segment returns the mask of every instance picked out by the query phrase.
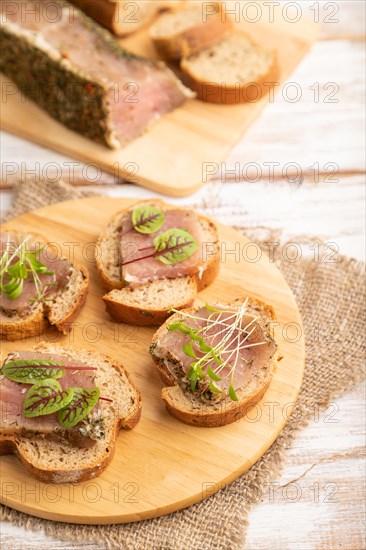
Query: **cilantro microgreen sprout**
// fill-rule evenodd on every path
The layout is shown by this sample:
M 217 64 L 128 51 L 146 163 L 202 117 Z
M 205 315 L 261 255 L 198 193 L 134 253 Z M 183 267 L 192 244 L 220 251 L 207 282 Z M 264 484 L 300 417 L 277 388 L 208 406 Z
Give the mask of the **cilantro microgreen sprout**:
M 40 301 L 44 297 L 48 287 L 56 285 L 56 281 L 50 283 L 46 283 L 40 279 L 40 275 L 54 276 L 56 274 L 40 261 L 38 257 L 44 246 L 35 250 L 29 250 L 27 246 L 30 236 L 27 236 L 20 244 L 16 244 L 8 239 L 5 246 L 5 250 L 2 253 L 0 263 L 0 295 L 5 294 L 9 300 L 14 300 L 20 297 L 24 289 L 24 281 L 34 283 L 36 291 L 36 297 L 31 301 Z
M 186 377 L 190 383 L 191 390 L 204 392 L 208 390 L 216 394 L 225 392 L 216 382 L 228 381 L 228 395 L 234 401 L 239 400 L 234 386 L 234 379 L 235 371 L 239 361 L 239 355 L 241 350 L 266 344 L 268 340 L 252 343 L 248 341 L 257 327 L 256 322 L 259 319 L 248 311 L 248 299 L 238 309 L 215 307 L 206 304 L 205 308 L 210 313 L 208 317 L 179 311 L 171 308 L 171 312 L 179 313 L 179 317 L 167 325 L 168 331 L 178 331 L 189 338 L 183 344 L 183 351 L 186 356 L 193 359 L 187 372 Z M 245 327 L 241 327 L 244 317 L 250 318 Z M 193 327 L 197 321 L 201 322 L 197 328 Z M 194 321 L 191 326 L 187 323 Z M 211 336 L 214 330 L 214 337 Z

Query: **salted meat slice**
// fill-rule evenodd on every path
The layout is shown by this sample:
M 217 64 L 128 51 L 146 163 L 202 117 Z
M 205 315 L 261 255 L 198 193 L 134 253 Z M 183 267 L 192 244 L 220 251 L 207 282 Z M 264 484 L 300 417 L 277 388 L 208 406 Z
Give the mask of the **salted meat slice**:
M 24 281 L 23 290 L 20 296 L 15 299 L 9 299 L 8 295 L 4 292 L 0 293 L 0 310 L 8 314 L 16 313 L 21 316 L 27 315 L 34 305 L 39 303 L 39 292 L 41 288 L 42 300 L 46 300 L 50 298 L 62 289 L 66 284 L 71 270 L 71 266 L 67 259 L 59 257 L 57 250 L 46 245 L 40 252 L 36 254 L 36 258 L 49 269 L 52 275 L 38 274 L 39 280 L 38 289 L 33 275 L 31 273 Z M 0 231 L 0 249 L 2 261 L 4 261 L 4 253 L 9 251 L 12 255 L 25 242 L 26 252 L 33 252 L 39 250 L 44 244 L 35 240 L 31 235 L 20 235 L 4 231 Z M 9 282 L 10 278 L 5 275 L 3 279 L 2 284 Z M 16 258 L 9 264 L 14 265 Z
M 218 364 L 212 359 L 205 363 L 201 369 L 206 373 L 209 367 L 215 372 L 219 372 L 220 381 L 215 381 L 215 385 L 222 391 L 221 397 L 227 395 L 231 381 L 231 368 L 235 365 L 232 383 L 235 390 L 245 387 L 271 360 L 277 348 L 276 344 L 262 325 L 257 313 L 245 308 L 229 308 L 229 306 L 214 306 L 218 313 L 214 313 L 205 307 L 200 308 L 191 315 L 179 314 L 176 318 L 184 318 L 184 324 L 197 331 L 207 345 L 213 348 L 221 348 L 220 358 L 227 366 L 217 371 Z M 178 362 L 185 376 L 190 369 L 194 359 L 184 352 L 183 346 L 191 341 L 190 336 L 176 330 L 167 330 L 159 342 L 159 353 L 164 357 L 174 357 Z M 197 358 L 201 359 L 205 354 L 194 341 L 193 348 Z M 219 393 L 213 397 L 219 398 Z M 203 382 L 201 389 L 206 386 Z
M 22 435 L 31 433 L 40 434 L 44 437 L 62 435 L 66 432 L 71 432 L 72 437 L 68 437 L 68 440 L 78 446 L 90 446 L 90 442 L 86 442 L 86 437 L 75 437 L 78 433 L 78 426 L 67 431 L 59 424 L 56 413 L 30 418 L 25 417 L 23 411 L 23 404 L 26 393 L 32 385 L 15 382 L 1 375 L 0 384 L 0 435 Z M 43 353 L 39 352 L 28 352 L 20 351 L 10 354 L 5 361 L 24 359 L 22 360 L 48 360 L 62 363 L 66 367 L 74 367 L 71 369 L 67 368 L 64 376 L 57 380 L 63 389 L 74 387 L 81 387 L 87 389 L 95 388 L 95 370 L 77 370 L 77 367 L 87 367 L 89 366 L 79 361 L 72 360 L 68 357 L 56 354 Z M 97 404 L 93 411 L 98 409 Z
M 3 2 L 3 24 L 9 43 L 2 69 L 9 76 L 34 100 L 69 127 L 97 141 L 105 142 L 111 147 L 116 148 L 139 136 L 151 125 L 194 95 L 175 76 L 163 63 L 141 58 L 123 50 L 117 40 L 68 3 L 57 0 L 40 2 L 36 0 Z M 29 68 L 24 69 L 17 59 L 17 50 L 10 47 L 15 40 L 21 41 L 21 46 L 29 57 Z M 19 64 L 19 70 L 15 71 L 14 64 Z M 49 64 L 53 70 L 44 70 Z M 84 94 L 79 92 L 85 84 Z
M 203 233 L 199 218 L 195 212 L 183 209 L 172 209 L 164 212 L 165 216 L 164 224 L 157 232 L 150 234 L 141 234 L 134 230 L 132 223 L 132 214 L 129 215 L 122 227 L 121 245 L 120 246 L 122 262 L 122 280 L 133 287 L 141 285 L 154 280 L 166 278 L 175 278 L 193 274 L 199 272 L 203 267 L 202 251 Z M 176 264 L 166 265 L 151 255 L 154 250 L 153 240 L 159 235 L 172 228 L 183 229 L 187 231 L 198 242 L 198 250 L 189 258 Z

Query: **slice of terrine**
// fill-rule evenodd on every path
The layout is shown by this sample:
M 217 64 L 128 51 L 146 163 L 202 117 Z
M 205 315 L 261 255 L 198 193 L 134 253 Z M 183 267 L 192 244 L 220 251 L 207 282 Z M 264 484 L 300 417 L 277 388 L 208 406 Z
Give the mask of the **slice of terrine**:
M 24 94 L 36 102 L 52 116 L 69 128 L 93 140 L 116 149 L 143 134 L 145 130 L 164 115 L 184 103 L 192 94 L 163 63 L 141 58 L 125 51 L 111 34 L 103 29 L 72 5 L 61 0 L 45 1 L 1 0 L 0 41 L 1 45 L 0 70 L 10 77 Z

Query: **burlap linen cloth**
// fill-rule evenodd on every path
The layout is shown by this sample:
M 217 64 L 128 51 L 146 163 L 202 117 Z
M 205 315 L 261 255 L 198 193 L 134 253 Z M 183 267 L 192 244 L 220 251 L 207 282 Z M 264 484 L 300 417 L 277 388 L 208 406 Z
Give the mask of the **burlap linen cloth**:
M 32 530 L 43 530 L 47 535 L 66 542 L 69 548 L 80 547 L 87 542 L 98 548 L 115 548 L 137 550 L 213 550 L 218 549 L 233 550 L 245 548 L 246 527 L 251 506 L 258 501 L 268 485 L 279 473 L 284 454 L 299 429 L 304 426 L 313 414 L 315 408 L 324 406 L 349 388 L 364 379 L 365 329 L 365 264 L 339 255 L 337 263 L 325 263 L 321 255 L 319 259 L 304 259 L 295 263 L 284 261 L 278 249 L 275 260 L 295 295 L 303 320 L 308 343 L 304 380 L 297 405 L 284 430 L 263 457 L 249 470 L 237 480 L 213 496 L 184 510 L 159 518 L 128 524 L 104 526 L 72 525 L 43 520 L 15 511 L 3 505 L 1 509 L 1 518 Z M 17 196 L 9 218 L 50 203 L 91 195 L 90 191 L 78 190 L 63 182 L 48 184 L 44 182 L 30 183 L 19 185 Z M 315 344 L 312 335 L 314 325 L 326 327 L 328 322 L 339 328 L 329 345 L 329 340 L 320 338 Z

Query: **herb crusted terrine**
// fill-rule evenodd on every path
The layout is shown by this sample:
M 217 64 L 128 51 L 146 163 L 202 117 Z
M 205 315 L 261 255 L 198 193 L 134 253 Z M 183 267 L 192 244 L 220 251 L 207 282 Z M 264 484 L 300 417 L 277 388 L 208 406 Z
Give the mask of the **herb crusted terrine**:
M 1 1 L 0 41 L 1 47 L 0 70 L 13 80 L 22 92 L 36 102 L 52 116 L 69 128 L 93 140 L 113 148 L 117 148 L 138 137 L 153 123 L 166 113 L 181 105 L 192 94 L 163 63 L 140 58 L 124 50 L 110 34 L 69 3 L 60 0 L 52 1 L 13 1 Z

